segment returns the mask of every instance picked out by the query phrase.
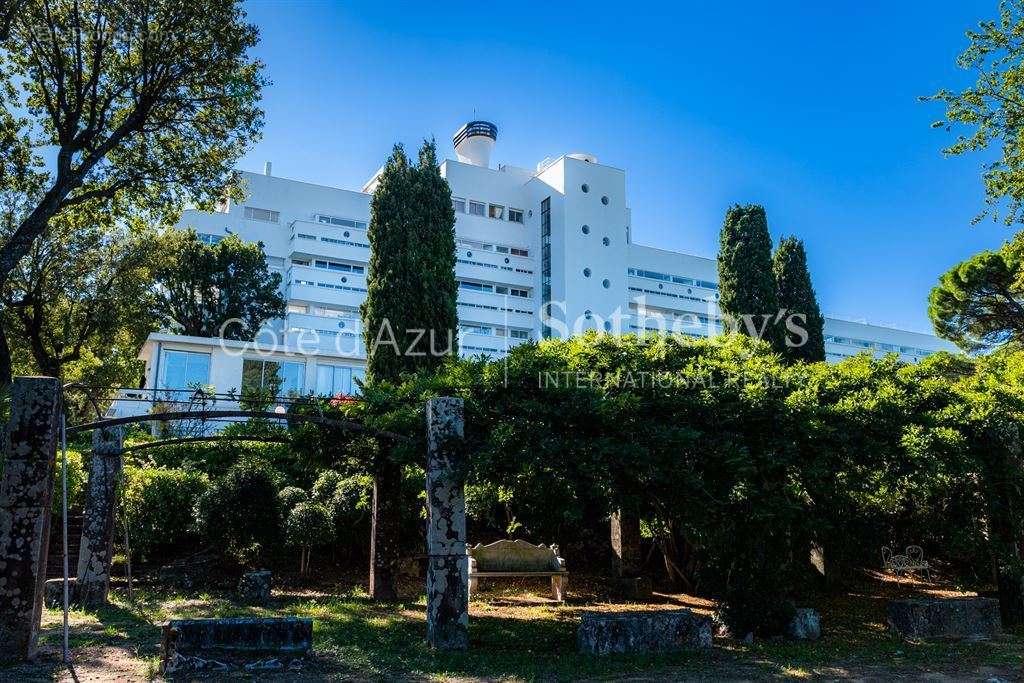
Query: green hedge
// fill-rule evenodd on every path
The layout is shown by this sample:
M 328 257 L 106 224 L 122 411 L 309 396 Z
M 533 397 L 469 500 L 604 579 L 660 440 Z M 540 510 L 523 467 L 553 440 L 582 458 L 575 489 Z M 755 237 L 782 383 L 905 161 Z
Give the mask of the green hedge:
M 125 484 L 121 491 L 120 520 L 128 525 L 132 555 L 143 561 L 178 557 L 198 550 L 199 537 L 195 527 L 195 508 L 200 498 L 209 487 L 209 478 L 203 473 L 181 469 L 127 465 L 125 469 Z

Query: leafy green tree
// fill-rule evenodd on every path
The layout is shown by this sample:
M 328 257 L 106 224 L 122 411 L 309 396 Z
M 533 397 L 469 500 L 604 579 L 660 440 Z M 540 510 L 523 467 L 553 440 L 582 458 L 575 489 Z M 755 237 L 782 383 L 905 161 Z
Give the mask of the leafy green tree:
M 448 183 L 440 174 L 433 140 L 422 145 L 417 165 L 410 164 L 402 145 L 396 145 L 384 168 L 371 201 L 371 216 L 368 234 L 371 252 L 367 273 L 367 296 L 361 308 L 367 354 L 367 377 L 370 383 L 396 381 L 402 374 L 440 366 L 446 357 L 457 354 L 457 285 L 454 274 L 455 258 L 455 217 Z M 371 549 L 370 594 L 376 600 L 395 600 L 399 547 L 401 464 L 383 449 L 375 464 Z
M 32 244 L 29 256 L 20 262 L 0 292 L 5 336 L 30 357 L 21 359 L 19 372 L 118 385 L 134 385 L 139 381 L 142 367 L 135 357 L 148 334 L 159 327 L 153 310 L 155 299 L 151 267 L 153 235 L 143 227 L 123 222 L 111 223 L 106 216 L 82 209 L 62 213 L 44 236 Z
M 311 550 L 329 545 L 334 540 L 335 534 L 332 514 L 327 506 L 309 501 L 304 501 L 297 503 L 287 516 L 284 527 L 286 544 L 290 546 L 301 550 L 300 565 L 300 574 L 308 574 Z
M 235 162 L 259 135 L 263 117 L 258 105 L 264 82 L 261 63 L 248 55 L 259 39 L 256 27 L 246 22 L 241 0 L 129 2 L 125 0 L 25 0 L 5 4 L 0 17 L 0 152 L 0 195 L 7 195 L 13 227 L 0 244 L 0 290 L 56 217 L 84 205 L 115 217 L 150 217 L 154 223 L 173 220 L 185 200 L 209 207 L 236 183 Z M 0 336 L 0 375 L 10 372 L 10 348 Z
M 163 322 L 184 335 L 252 341 L 266 320 L 283 317 L 287 302 L 279 291 L 281 275 L 269 271 L 262 243 L 245 243 L 236 235 L 230 235 L 213 245 L 202 242 L 193 230 L 184 231 L 172 230 L 161 237 L 159 264 L 154 269 L 159 291 L 156 309 Z
M 802 241 L 794 237 L 781 238 L 773 257 L 773 269 L 780 308 L 786 312 L 787 319 L 783 349 L 784 355 L 792 361 L 801 360 L 811 362 L 825 361 L 824 331 L 824 319 L 820 311 L 807 265 L 806 253 Z
M 780 310 L 772 263 L 772 244 L 764 208 L 758 205 L 736 206 L 728 210 L 721 230 L 718 263 L 720 300 L 719 305 L 729 327 L 746 335 L 761 338 L 777 350 L 782 350 L 782 336 L 779 316 Z
M 256 461 L 243 461 L 234 465 L 201 496 L 196 507 L 199 525 L 207 542 L 245 564 L 254 565 L 281 539 L 282 509 L 279 497 L 278 475 L 267 464 Z
M 1018 344 L 1024 341 L 1024 231 L 997 250 L 982 252 L 958 264 L 941 276 L 938 284 L 930 293 L 928 313 L 937 335 L 953 342 L 966 351 L 979 351 L 1011 343 Z
M 998 19 L 981 21 L 977 30 L 967 30 L 966 35 L 970 43 L 957 59 L 958 66 L 975 74 L 977 79 L 974 84 L 961 90 L 944 89 L 922 100 L 942 102 L 946 109 L 945 118 L 932 125 L 950 131 L 955 127 L 967 129 L 944 151 L 949 155 L 959 155 L 996 148 L 995 160 L 984 162 L 982 176 L 989 210 L 977 215 L 975 222 L 991 212 L 993 219 L 998 220 L 1001 206 L 1005 204 L 1003 219 L 1007 226 L 1024 218 L 1024 92 L 1020 87 L 1024 74 L 1024 3 L 1020 0 L 1001 0 Z

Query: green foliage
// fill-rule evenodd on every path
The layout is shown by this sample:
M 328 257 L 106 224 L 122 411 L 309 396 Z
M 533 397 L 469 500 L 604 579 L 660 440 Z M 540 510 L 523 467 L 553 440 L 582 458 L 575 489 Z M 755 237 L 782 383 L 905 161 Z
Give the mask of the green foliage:
M 780 309 L 772 262 L 772 244 L 764 208 L 758 205 L 735 206 L 728 210 L 722 227 L 718 260 L 720 308 L 732 329 L 768 342 L 772 347 L 779 350 L 783 349 L 782 330 L 777 317 Z
M 301 488 L 292 486 L 288 486 L 280 490 L 278 495 L 281 505 L 282 511 L 286 514 L 288 513 L 299 504 L 309 500 L 309 494 Z
M 780 308 L 785 311 L 787 317 L 793 315 L 792 324 L 797 330 L 784 329 L 783 353 L 789 360 L 814 362 L 825 361 L 824 328 L 824 319 L 820 311 L 807 265 L 806 255 L 802 241 L 794 237 L 781 238 L 773 257 L 773 270 Z
M 164 256 L 155 268 L 156 280 L 161 289 L 156 308 L 164 323 L 184 335 L 242 340 L 253 340 L 261 327 L 268 319 L 283 317 L 286 302 L 278 290 L 281 282 L 281 274 L 269 272 L 262 243 L 245 243 L 236 235 L 229 235 L 213 246 L 200 241 L 194 230 L 182 231 L 174 230 L 162 235 L 160 248 Z
M 255 563 L 280 540 L 282 517 L 281 501 L 278 496 L 278 477 L 266 464 L 252 461 L 244 461 L 232 466 L 223 478 L 216 481 L 200 499 L 197 508 L 199 526 L 207 543 L 244 563 Z
M 970 43 L 957 59 L 958 67 L 975 73 L 976 82 L 960 91 L 944 89 L 922 100 L 940 102 L 946 107 L 945 119 L 935 122 L 932 126 L 944 128 L 948 133 L 954 127 L 967 129 L 944 151 L 949 155 L 960 155 L 997 148 L 994 160 L 984 162 L 982 178 L 985 186 L 986 202 L 990 208 L 974 218 L 976 223 L 990 212 L 995 221 L 1005 204 L 1003 220 L 1008 225 L 1020 221 L 1024 214 L 1024 130 L 1020 115 L 1024 97 L 1020 85 L 1024 76 L 1024 4 L 1019 0 L 1002 0 L 999 4 L 999 18 L 980 22 L 977 29 L 965 32 Z
M 287 545 L 294 548 L 321 548 L 331 544 L 335 537 L 335 529 L 331 511 L 326 505 L 310 501 L 298 503 L 288 515 L 285 524 L 285 540 Z
M 134 557 L 147 561 L 154 559 L 179 556 L 195 548 L 198 538 L 195 532 L 195 510 L 198 502 L 209 487 L 209 478 L 203 473 L 178 469 L 154 467 L 142 467 L 126 464 L 124 474 L 124 483 L 121 488 L 118 518 L 128 525 L 130 546 Z
M 1020 232 L 996 251 L 984 251 L 958 264 L 942 275 L 929 297 L 929 314 L 937 335 L 954 342 L 966 351 L 979 351 L 1011 343 L 1019 346 L 1024 340 L 1024 232 Z
M 251 461 L 267 464 L 282 476 L 285 484 L 305 488 L 311 484 L 314 471 L 299 459 L 296 453 L 288 443 L 264 443 L 256 440 L 235 440 L 174 444 L 147 449 L 144 453 L 147 461 L 157 466 L 188 469 L 205 473 L 214 479 L 224 476 L 231 467 L 240 462 Z
M 83 456 L 81 452 L 68 449 L 67 455 L 68 510 L 79 510 L 84 509 L 86 488 L 88 476 L 85 467 Z M 62 468 L 61 453 L 58 451 L 55 472 L 55 483 L 51 509 L 54 516 L 62 517 L 63 508 L 62 493 Z
M 411 165 L 401 145 L 396 145 L 384 168 L 371 201 L 371 217 L 368 234 L 371 251 L 367 272 L 367 298 L 361 306 L 365 343 L 368 350 L 367 375 L 370 380 L 396 380 L 401 373 L 439 365 L 445 356 L 457 354 L 457 285 L 454 274 L 455 258 L 455 217 L 448 183 L 439 173 L 435 143 L 431 140 L 420 149 L 418 165 Z

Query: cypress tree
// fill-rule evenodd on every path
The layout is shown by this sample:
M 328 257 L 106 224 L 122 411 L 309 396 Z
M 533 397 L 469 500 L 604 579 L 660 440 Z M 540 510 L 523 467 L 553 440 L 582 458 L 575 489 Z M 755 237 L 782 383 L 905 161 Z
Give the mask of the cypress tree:
M 446 356 L 457 354 L 457 285 L 454 274 L 455 258 L 455 217 L 449 185 L 438 169 L 435 144 L 432 140 L 421 147 L 417 165 L 411 165 L 402 145 L 396 145 L 384 168 L 371 201 L 371 216 L 368 232 L 370 256 L 367 272 L 367 296 L 361 308 L 369 382 L 399 381 L 402 374 L 440 365 Z M 375 600 L 397 600 L 396 582 L 399 553 L 401 465 L 383 451 L 374 467 L 370 581 L 370 595 Z
M 823 329 L 824 323 L 815 294 L 807 265 L 806 255 L 803 242 L 795 237 L 781 238 L 773 258 L 773 269 L 778 295 L 779 306 L 786 311 L 786 315 L 804 315 L 804 320 L 791 319 L 792 324 L 803 328 L 807 332 L 804 344 L 791 346 L 785 343 L 786 339 L 795 345 L 804 339 L 803 335 L 786 329 L 782 353 L 791 361 L 819 362 L 825 360 L 825 353 Z
M 728 327 L 750 336 L 759 336 L 775 349 L 780 351 L 783 345 L 780 325 L 778 320 L 779 306 L 775 281 L 772 269 L 772 242 L 769 234 L 765 210 L 759 205 L 736 206 L 727 211 L 720 237 L 718 260 L 719 282 L 719 306 Z

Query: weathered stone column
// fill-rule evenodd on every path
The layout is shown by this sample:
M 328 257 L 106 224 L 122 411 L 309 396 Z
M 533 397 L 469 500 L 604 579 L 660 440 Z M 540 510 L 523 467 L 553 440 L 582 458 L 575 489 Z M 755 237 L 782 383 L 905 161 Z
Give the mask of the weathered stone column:
M 17 661 L 32 658 L 36 652 L 43 603 L 60 410 L 61 385 L 59 379 L 40 377 L 19 377 L 14 379 L 11 392 L 11 414 L 5 441 L 7 459 L 0 488 L 0 661 Z
M 92 456 L 87 491 L 77 572 L 77 601 L 84 607 L 98 607 L 106 604 L 110 578 L 110 569 L 113 551 L 115 512 L 118 485 L 121 477 L 122 465 L 123 431 L 120 426 L 94 429 Z
M 461 445 L 464 433 L 463 400 L 454 398 L 435 398 L 427 402 L 427 426 L 428 460 L 426 476 L 428 569 L 427 574 L 427 634 L 430 647 L 442 650 L 465 650 L 468 646 L 468 557 L 466 553 L 466 523 L 464 485 L 467 463 Z
M 622 578 L 631 578 L 636 577 L 640 574 L 641 564 L 641 537 L 639 516 L 630 511 L 625 511 L 620 509 L 611 515 L 611 542 L 614 554 L 613 563 L 613 569 L 615 576 Z

